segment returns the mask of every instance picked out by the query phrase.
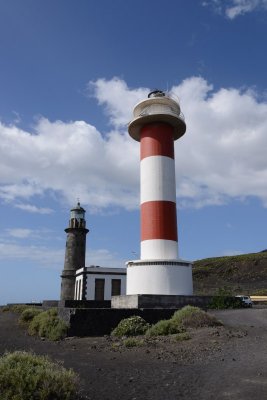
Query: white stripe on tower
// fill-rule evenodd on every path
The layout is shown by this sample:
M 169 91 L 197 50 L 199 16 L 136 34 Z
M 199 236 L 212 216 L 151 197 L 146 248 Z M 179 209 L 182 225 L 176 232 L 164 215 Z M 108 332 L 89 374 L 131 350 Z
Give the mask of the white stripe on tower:
M 141 180 L 140 178 L 141 186 L 141 204 L 148 201 L 160 200 L 165 201 L 169 201 L 176 202 L 175 172 L 174 159 L 166 156 L 160 156 L 156 155 L 147 157 L 141 160 Z
M 176 206 L 175 170 L 174 157 L 174 128 L 167 123 L 148 123 L 143 126 L 140 131 L 141 153 L 141 259 L 178 259 L 178 240 L 177 229 Z

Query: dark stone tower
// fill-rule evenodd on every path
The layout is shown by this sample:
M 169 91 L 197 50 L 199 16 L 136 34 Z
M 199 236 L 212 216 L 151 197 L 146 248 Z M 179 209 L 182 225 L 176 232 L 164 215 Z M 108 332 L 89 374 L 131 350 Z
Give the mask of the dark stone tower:
M 76 208 L 71 209 L 71 213 L 69 223 L 69 227 L 64 230 L 67 234 L 65 257 L 64 268 L 62 272 L 61 279 L 62 277 L 61 286 L 61 300 L 74 300 L 75 282 L 75 276 L 76 270 L 85 267 L 86 239 L 86 235 L 89 231 L 86 227 L 85 214 L 85 210 L 81 207 L 78 201 Z

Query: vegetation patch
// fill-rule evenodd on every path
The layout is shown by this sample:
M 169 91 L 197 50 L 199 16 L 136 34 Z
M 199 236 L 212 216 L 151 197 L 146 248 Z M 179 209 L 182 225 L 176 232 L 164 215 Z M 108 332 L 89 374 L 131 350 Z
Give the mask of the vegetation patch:
M 20 324 L 28 326 L 28 333 L 31 335 L 38 335 L 54 341 L 59 340 L 65 337 L 67 333 L 68 326 L 63 320 L 58 317 L 58 312 L 56 308 L 52 308 L 47 311 L 43 311 L 41 307 L 35 306 L 31 306 L 22 304 L 6 306 L 2 307 L 2 312 L 15 312 L 21 314 L 19 320 Z
M 257 289 L 267 288 L 267 252 L 266 251 L 258 253 L 243 254 L 235 256 L 231 256 L 208 258 L 201 260 L 195 261 L 193 265 L 193 272 L 194 288 L 195 294 L 202 295 L 215 295 L 218 287 L 229 286 L 233 295 L 245 293 L 251 296 Z
M 253 294 L 251 295 L 258 296 L 267 296 L 267 289 L 261 288 L 263 289 L 254 290 Z
M 213 316 L 204 311 L 197 307 L 194 307 L 189 305 L 182 308 L 182 309 L 175 312 L 172 318 L 174 320 L 179 324 L 185 327 L 186 328 L 197 328 L 206 327 L 219 326 L 223 324 Z
M 259 252 L 261 253 L 254 253 L 244 254 L 233 256 L 228 256 L 209 258 L 195 261 L 194 264 L 194 268 L 197 270 L 203 268 L 207 269 L 208 270 L 216 268 L 223 266 L 229 266 L 227 265 L 234 266 L 238 264 L 236 263 L 248 262 L 252 263 L 258 262 L 262 260 L 267 258 L 267 253 Z
M 235 297 L 231 295 L 231 292 L 229 288 L 225 286 L 226 287 L 220 288 L 216 291 L 216 294 L 212 299 L 208 307 L 211 309 L 227 309 L 232 308 L 230 309 L 242 308 L 243 304 L 240 298 Z
M 232 294 L 245 293 L 251 295 L 256 290 L 263 288 L 267 288 L 267 252 L 262 252 L 258 253 L 253 253 L 234 256 L 217 257 L 199 260 L 193 263 L 193 276 L 195 292 L 197 294 L 211 294 L 215 296 L 217 287 L 222 287 L 225 285 L 231 287 Z
M 137 347 L 139 347 L 143 345 L 144 344 L 144 340 L 137 339 L 132 337 L 130 337 L 128 338 L 123 341 L 123 345 L 128 348 Z
M 156 323 L 149 328 L 146 333 L 149 336 L 158 336 L 174 334 L 181 333 L 185 332 L 185 327 L 182 325 L 177 321 L 172 318 L 168 320 L 161 320 Z
M 119 337 L 126 336 L 133 336 L 142 335 L 146 332 L 150 325 L 141 317 L 139 316 L 134 316 L 121 320 L 117 327 L 110 333 L 112 334 L 110 335 Z
M 175 335 L 175 340 L 178 341 L 183 341 L 190 340 L 191 338 L 191 337 L 188 332 L 183 332 L 181 333 L 177 333 L 179 334 Z
M 171 319 L 167 320 L 162 320 L 157 323 L 153 325 L 147 330 L 146 334 L 149 336 L 155 336 L 176 334 L 182 336 L 176 336 L 182 338 L 179 340 L 187 340 L 189 335 L 185 332 L 187 328 L 195 328 L 208 327 L 221 325 L 223 324 L 214 317 L 197 307 L 190 306 L 188 305 L 179 310 L 175 312 Z
M 9 305 L 2 307 L 2 312 L 13 312 L 21 314 L 22 312 L 28 308 L 29 308 L 29 305 L 23 304 L 12 304 L 14 305 Z
M 240 299 L 232 297 L 218 296 L 214 296 L 208 306 L 211 309 L 231 309 L 242 308 L 242 303 Z
M 56 307 L 51 309 L 40 313 L 35 316 L 34 317 L 29 324 L 28 331 L 30 335 L 38 335 L 54 341 L 59 340 L 65 337 L 67 333 L 68 326 L 63 320 L 58 317 L 58 313 Z
M 30 353 L 17 351 L 13 353 L 7 353 L 0 358 L 0 386 L 1 400 L 69 400 L 73 399 L 77 390 L 78 380 L 77 375 L 71 370 L 67 370 L 60 365 L 51 361 L 48 357 L 40 356 Z
M 20 316 L 19 321 L 22 324 L 29 324 L 35 316 L 36 316 L 43 312 L 42 309 L 34 307 L 28 307 L 22 312 Z

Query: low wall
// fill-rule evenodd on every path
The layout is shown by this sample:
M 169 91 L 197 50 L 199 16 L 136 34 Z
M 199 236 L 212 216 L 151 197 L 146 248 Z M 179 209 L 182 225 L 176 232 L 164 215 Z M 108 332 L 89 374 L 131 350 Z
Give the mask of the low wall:
M 153 324 L 163 319 L 169 319 L 175 311 L 174 309 L 100 309 L 85 309 L 59 308 L 59 316 L 69 324 L 68 336 L 92 336 L 109 335 L 122 319 L 135 315 L 141 316 L 143 318 L 149 323 Z
M 81 300 L 80 308 L 76 306 L 79 301 L 70 301 L 60 302 L 59 312 L 59 316 L 65 320 L 69 325 L 68 336 L 92 336 L 109 335 L 122 319 L 137 315 L 145 319 L 148 323 L 153 324 L 163 319 L 170 319 L 176 310 L 188 305 L 197 306 L 206 310 L 214 296 L 164 296 L 142 295 L 133 295 L 131 296 L 116 296 L 112 298 L 112 308 L 94 307 L 96 308 L 82 308 L 82 302 Z M 93 305 L 93 301 L 86 301 L 87 305 Z M 74 307 L 70 307 L 73 303 Z
M 77 308 L 86 308 L 84 309 L 91 308 L 110 308 L 111 306 L 111 301 L 109 300 L 104 301 L 86 300 L 59 300 L 61 301 L 53 300 L 44 300 L 42 304 L 44 308 L 58 307 Z
M 177 309 L 187 305 L 190 305 L 199 307 L 204 308 L 208 307 L 214 296 L 197 296 L 175 295 L 146 295 L 133 295 L 117 296 L 113 296 L 111 302 L 111 307 L 115 309 L 134 308 L 142 308 L 157 309 L 161 308 L 166 309 Z
M 65 300 L 59 302 L 59 307 L 76 308 L 110 308 L 111 306 L 111 301 L 109 300 L 98 301 L 94 300 Z
M 58 307 L 59 303 L 59 301 L 57 300 L 44 300 L 42 303 L 42 305 L 44 309 L 49 308 Z

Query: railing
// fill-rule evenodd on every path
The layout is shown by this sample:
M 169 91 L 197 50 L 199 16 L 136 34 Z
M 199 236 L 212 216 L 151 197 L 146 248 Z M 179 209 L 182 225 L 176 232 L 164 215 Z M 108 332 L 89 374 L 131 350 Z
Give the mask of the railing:
M 165 114 L 168 115 L 168 114 L 176 116 L 184 121 L 185 119 L 184 115 L 180 110 L 179 114 L 174 108 L 170 106 L 166 106 L 165 109 L 162 109 L 162 113 L 160 109 L 156 110 L 155 109 L 155 105 L 150 105 L 146 107 L 145 107 L 141 113 L 140 112 L 139 116 L 143 116 L 152 115 L 156 113 L 157 112 L 161 114 Z M 165 111 L 167 112 L 164 112 Z

